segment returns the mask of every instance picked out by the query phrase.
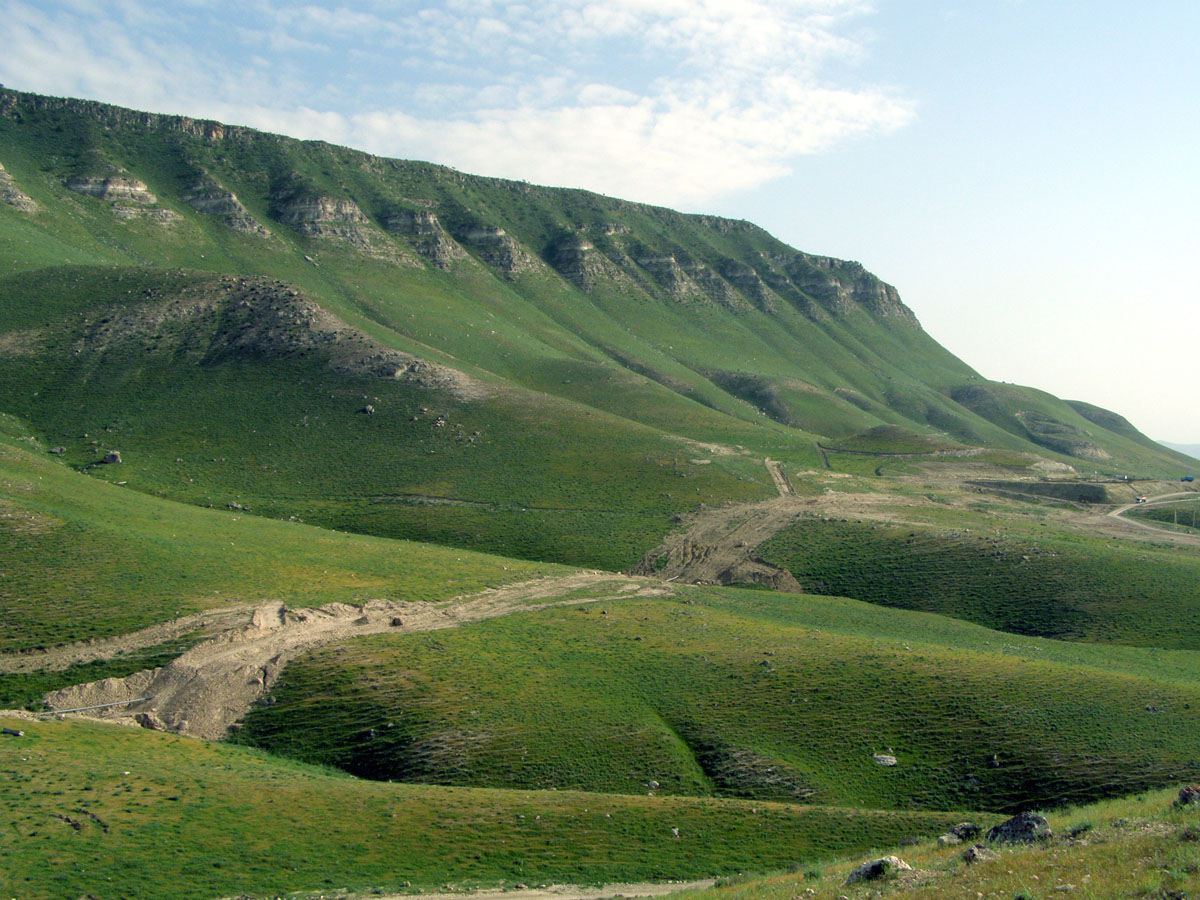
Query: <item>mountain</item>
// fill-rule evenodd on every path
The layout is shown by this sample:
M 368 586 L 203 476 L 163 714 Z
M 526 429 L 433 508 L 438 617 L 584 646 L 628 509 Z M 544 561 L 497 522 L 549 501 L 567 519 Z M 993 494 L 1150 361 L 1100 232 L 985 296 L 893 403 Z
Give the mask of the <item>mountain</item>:
M 766 498 L 772 483 L 751 457 L 769 456 L 797 469 L 817 466 L 844 442 L 871 438 L 884 451 L 931 439 L 954 453 L 979 448 L 1038 455 L 1090 472 L 1175 475 L 1183 458 L 1142 436 L 1119 415 L 1020 386 L 988 382 L 930 338 L 894 289 L 856 264 L 796 251 L 748 222 L 675 212 L 580 191 L 537 187 L 209 122 L 0 89 L 0 157 L 5 179 L 0 214 L 0 287 L 8 301 L 0 315 L 0 407 L 28 422 L 71 463 L 106 478 L 119 470 L 93 465 L 111 448 L 122 453 L 121 479 L 133 487 L 201 504 L 248 506 L 255 512 L 387 536 L 422 539 L 534 558 L 621 568 L 635 563 L 676 516 L 698 504 Z M 601 527 L 615 538 L 600 547 L 585 535 Z
M 958 857 L 931 842 L 953 824 L 1195 781 L 1200 681 L 1200 569 L 1192 459 L 1148 439 L 1119 414 L 1032 388 L 988 381 L 930 338 L 895 289 L 856 264 L 794 250 L 748 222 L 676 212 L 580 191 L 537 187 L 204 121 L 0 89 L 0 701 L 0 807 L 11 826 L 0 833 L 0 892 L 25 897 L 351 896 L 558 881 L 666 880 L 790 869 L 791 875 L 730 886 L 752 897 L 800 893 L 799 880 L 839 897 L 847 855 L 927 840 L 919 859 L 958 878 Z M 1094 813 L 1105 841 L 1128 841 L 1112 804 Z M 1076 854 L 1088 827 L 1064 812 L 1063 854 Z M 1128 808 L 1174 828 L 1185 812 L 1160 815 L 1141 802 Z

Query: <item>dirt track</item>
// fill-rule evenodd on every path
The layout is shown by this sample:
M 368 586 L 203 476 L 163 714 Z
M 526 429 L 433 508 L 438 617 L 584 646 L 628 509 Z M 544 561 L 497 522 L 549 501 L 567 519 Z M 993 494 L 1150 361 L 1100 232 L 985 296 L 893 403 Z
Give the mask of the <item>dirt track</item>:
M 150 698 L 146 701 L 88 713 L 93 717 L 118 720 L 209 739 L 220 739 L 272 685 L 290 659 L 309 649 L 362 635 L 435 630 L 546 607 L 631 597 L 662 596 L 672 589 L 658 581 L 600 572 L 580 572 L 564 577 L 541 579 L 491 590 L 439 604 L 376 600 L 360 606 L 337 603 L 314 609 L 290 609 L 281 602 L 223 612 L 233 621 L 214 637 L 195 646 L 168 665 L 119 679 L 108 679 L 51 692 L 45 700 L 52 709 L 63 710 Z M 69 646 L 61 651 L 70 658 L 77 650 Z M 42 655 L 57 663 L 52 650 Z
M 606 900 L 612 898 L 662 897 L 684 891 L 711 887 L 716 882 L 710 879 L 701 881 L 656 883 L 652 882 L 612 884 L 595 887 L 586 887 L 575 885 L 552 885 L 535 889 L 507 890 L 485 890 L 476 892 L 409 894 L 383 896 L 380 900 Z
M 757 547 L 792 521 L 806 506 L 811 507 L 815 501 L 787 496 L 754 504 L 744 504 L 705 510 L 693 517 L 686 532 L 668 535 L 660 545 L 649 553 L 634 570 L 637 574 L 655 575 L 668 581 L 703 584 L 759 583 L 784 591 L 800 591 L 800 585 L 788 571 L 761 561 L 754 553 Z

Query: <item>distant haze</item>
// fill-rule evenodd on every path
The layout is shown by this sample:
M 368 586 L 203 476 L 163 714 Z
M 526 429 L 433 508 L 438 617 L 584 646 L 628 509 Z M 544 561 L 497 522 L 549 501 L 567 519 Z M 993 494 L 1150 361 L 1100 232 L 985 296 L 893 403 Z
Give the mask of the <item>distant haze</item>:
M 1164 441 L 1160 441 L 1163 445 L 1193 457 L 1200 463 L 1200 444 L 1178 444 Z

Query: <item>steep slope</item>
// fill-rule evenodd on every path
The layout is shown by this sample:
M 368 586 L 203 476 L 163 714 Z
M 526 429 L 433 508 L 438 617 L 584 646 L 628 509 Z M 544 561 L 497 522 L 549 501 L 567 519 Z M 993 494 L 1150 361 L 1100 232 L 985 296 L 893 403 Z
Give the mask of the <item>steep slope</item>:
M 928 338 L 895 291 L 856 264 L 798 252 L 747 222 L 678 213 L 581 192 L 469 176 L 435 165 L 384 159 L 326 144 L 301 142 L 217 123 L 145 114 L 99 104 L 4 91 L 0 93 L 0 162 L 24 201 L 0 207 L 0 265 L 11 271 L 69 262 L 135 263 L 264 275 L 290 282 L 330 312 L 390 346 L 440 363 L 450 362 L 693 439 L 739 444 L 781 456 L 810 453 L 809 434 L 838 440 L 883 425 L 946 434 L 963 443 L 1048 453 L 1113 470 L 1175 471 L 1179 456 L 1035 392 L 1001 391 Z

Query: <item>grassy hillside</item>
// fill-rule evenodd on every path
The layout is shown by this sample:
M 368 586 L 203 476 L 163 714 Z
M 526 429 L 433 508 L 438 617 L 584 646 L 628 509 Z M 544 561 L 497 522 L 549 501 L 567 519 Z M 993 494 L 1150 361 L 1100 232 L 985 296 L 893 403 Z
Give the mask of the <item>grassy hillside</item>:
M 0 207 L 0 269 L 11 272 L 80 263 L 189 268 L 283 279 L 371 338 L 436 361 L 449 362 L 671 433 L 743 445 L 780 459 L 811 451 L 809 434 L 838 439 L 886 425 L 1004 449 L 1048 452 L 1111 470 L 1173 474 L 1182 458 L 1137 434 L 1122 418 L 1082 403 L 1071 405 L 1034 391 L 988 383 L 926 335 L 894 289 L 853 263 L 797 252 L 750 223 L 679 213 L 582 192 L 475 177 L 430 164 L 382 159 L 344 148 L 174 117 L 152 116 L 97 104 L 4 91 L 0 95 L 0 162 L 37 208 Z
M 495 787 L 547 788 L 756 798 L 887 808 L 1010 808 L 1108 795 L 1198 775 L 1193 739 L 1200 707 L 1200 654 L 1075 645 L 1014 637 L 946 619 L 828 598 L 692 588 L 675 600 L 610 603 L 514 616 L 437 635 L 367 638 L 292 662 L 272 692 L 273 704 L 254 708 L 237 738 L 277 753 L 328 764 L 371 778 Z M 899 765 L 881 766 L 875 754 L 895 755 Z
M 567 881 L 579 883 L 696 878 L 732 871 L 759 871 L 937 832 L 957 821 L 951 813 L 857 811 L 775 804 L 656 797 L 460 789 L 375 783 L 233 747 L 149 732 L 79 722 L 35 723 L 0 716 L 0 726 L 23 730 L 26 736 L 0 741 L 0 892 L 33 900 L 83 896 L 156 900 L 354 890 L 362 892 Z
M 32 438 L 11 435 L 20 427 L 10 418 L 0 420 L 8 433 L 0 437 L 0 556 L 4 578 L 0 582 L 0 651 L 10 651 L 69 641 L 118 635 L 193 612 L 283 597 L 298 605 L 361 601 L 377 597 L 431 601 L 561 570 L 551 564 L 531 563 L 414 543 L 390 541 L 266 519 L 230 510 L 209 510 L 167 501 L 78 474 L 41 450 Z
M 843 881 L 856 866 L 880 853 L 857 854 L 806 868 L 806 872 L 730 881 L 711 890 L 688 892 L 686 900 L 787 900 L 798 895 L 825 900 L 841 897 L 883 896 L 935 900 L 954 895 L 1029 898 L 1066 895 L 1106 900 L 1124 900 L 1131 897 L 1192 897 L 1200 868 L 1200 817 L 1195 806 L 1174 806 L 1175 790 L 1047 812 L 1053 839 L 1025 846 L 992 847 L 995 857 L 969 864 L 963 859 L 964 845 L 944 847 L 930 843 L 892 848 L 883 852 L 903 858 L 914 870 L 882 881 L 846 886 Z
M 616 568 L 632 565 L 668 528 L 671 515 L 699 504 L 764 498 L 770 494 L 767 474 L 759 462 L 725 455 L 702 467 L 688 461 L 706 453 L 640 425 L 545 395 L 468 379 L 466 389 L 438 373 L 397 378 L 391 373 L 412 365 L 411 358 L 370 341 L 331 320 L 313 331 L 319 309 L 276 283 L 173 272 L 165 285 L 144 270 L 88 269 L 10 277 L 9 287 L 48 301 L 2 315 L 18 328 L 0 352 L 0 407 L 27 419 L 48 446 L 63 448 L 62 459 L 101 478 L 199 505 L 248 507 L 252 512 L 368 533 L 433 541 L 529 558 Z M 121 465 L 98 465 L 109 450 L 121 452 Z
M 952 524 L 926 525 L 872 523 L 803 516 L 758 549 L 763 559 L 789 570 L 808 591 L 848 596 L 888 606 L 936 612 L 1014 633 L 1066 639 L 1200 650 L 1200 557 L 1179 548 L 1114 542 L 1106 537 L 1064 532 L 1058 527 L 1024 524 L 1018 520 L 972 519 L 969 514 L 957 514 Z

